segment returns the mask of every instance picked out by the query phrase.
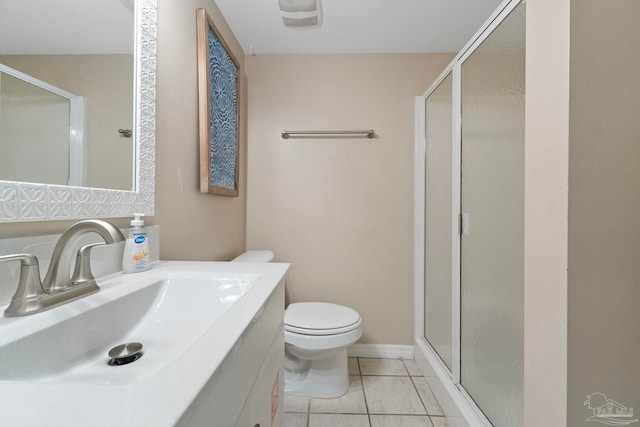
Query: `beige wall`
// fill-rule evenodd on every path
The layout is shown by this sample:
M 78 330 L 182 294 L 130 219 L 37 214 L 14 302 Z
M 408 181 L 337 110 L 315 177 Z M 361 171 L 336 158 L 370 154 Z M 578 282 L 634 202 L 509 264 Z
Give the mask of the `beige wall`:
M 413 113 L 414 97 L 423 92 L 453 57 L 449 54 L 398 54 L 390 55 L 261 55 L 246 57 L 246 70 L 249 82 L 249 129 L 247 249 L 268 248 L 275 250 L 277 260 L 293 262 L 287 281 L 287 293 L 290 302 L 318 300 L 348 305 L 360 312 L 365 330 L 361 343 L 410 345 L 413 337 L 412 282 Z M 281 129 L 304 130 L 329 129 L 365 129 L 374 128 L 378 136 L 374 140 L 341 138 L 283 140 L 280 136 Z
M 161 225 L 161 258 L 183 260 L 227 260 L 243 251 L 246 210 L 246 121 L 241 119 L 239 197 L 227 197 L 199 193 L 198 110 L 196 9 L 204 6 L 243 67 L 243 52 L 222 17 L 213 0 L 192 0 L 184 1 L 158 0 L 158 38 L 156 170 L 156 215 L 151 222 Z M 242 80 L 241 96 L 245 95 L 246 81 Z
M 196 8 L 205 7 L 242 64 L 244 58 L 241 49 L 222 18 L 213 0 L 190 0 L 182 1 L 158 0 L 156 156 L 156 216 L 147 218 L 146 223 L 161 225 L 161 259 L 227 260 L 244 251 L 246 206 L 246 121 L 242 124 L 240 143 L 240 198 L 199 194 L 197 71 L 196 40 Z M 46 233 L 60 231 L 73 222 L 67 221 L 0 224 L 0 236 Z M 128 219 L 114 219 L 114 223 L 123 226 L 128 226 Z M 246 81 L 242 81 L 242 94 L 246 93 Z
M 121 137 L 117 129 L 132 129 L 133 123 L 133 55 L 121 55 L 16 55 L 0 56 L 0 63 L 4 64 L 76 95 L 86 97 L 87 131 L 87 163 L 86 186 L 127 190 L 132 190 L 132 173 L 133 139 Z
M 640 53 L 636 45 L 640 37 L 640 3 L 635 0 L 604 1 L 600 0 L 571 0 L 571 93 L 569 193 L 569 309 L 568 366 L 568 426 L 592 426 L 586 419 L 593 413 L 583 403 L 590 394 L 599 392 L 627 407 L 635 408 L 635 420 L 640 408 L 640 262 L 640 227 L 638 220 L 640 213 L 640 87 L 638 81 L 640 69 Z
M 569 0 L 528 0 L 527 7 L 525 141 L 525 230 L 524 297 L 525 304 L 524 321 L 524 385 L 525 427 L 566 427 L 567 390 L 566 386 L 567 370 L 567 244 L 569 69 Z

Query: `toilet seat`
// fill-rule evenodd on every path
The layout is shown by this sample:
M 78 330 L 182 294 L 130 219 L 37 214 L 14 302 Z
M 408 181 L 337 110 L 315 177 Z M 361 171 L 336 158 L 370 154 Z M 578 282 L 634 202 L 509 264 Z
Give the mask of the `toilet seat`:
M 323 336 L 340 334 L 349 332 L 361 327 L 361 319 L 358 312 L 348 307 L 329 303 L 313 302 L 291 303 L 285 312 L 284 321 L 285 331 L 306 335 Z
M 360 324 L 354 329 L 347 332 L 335 334 L 317 335 L 303 334 L 289 331 L 285 328 L 284 334 L 285 338 L 284 340 L 287 345 L 292 345 L 301 349 L 312 350 L 328 350 L 332 349 L 345 348 L 357 341 L 362 336 L 362 328 Z
M 284 327 L 285 331 L 300 334 L 306 335 L 321 336 L 333 335 L 350 332 L 360 327 L 361 325 L 361 319 L 359 321 L 351 325 L 345 326 L 340 328 L 324 329 L 310 329 L 297 327 L 285 324 Z

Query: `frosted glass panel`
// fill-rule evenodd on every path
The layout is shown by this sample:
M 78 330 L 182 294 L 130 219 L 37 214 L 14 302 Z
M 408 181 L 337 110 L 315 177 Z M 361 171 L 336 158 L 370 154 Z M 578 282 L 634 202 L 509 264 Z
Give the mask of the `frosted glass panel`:
M 523 302 L 524 165 L 525 7 L 521 3 L 462 65 L 462 138 L 461 209 L 469 218 L 468 231 L 461 237 L 461 383 L 495 427 L 523 426 Z
M 452 245 L 451 238 L 452 215 L 451 202 L 452 148 L 452 77 L 450 73 L 429 96 L 426 100 L 426 142 L 425 223 L 425 322 L 424 327 L 425 337 L 450 370 L 452 366 L 452 285 L 451 274 L 452 270 L 451 257 Z
M 62 185 L 68 185 L 69 171 L 70 100 L 5 73 L 0 73 L 0 153 L 0 179 L 13 181 L 38 182 Z

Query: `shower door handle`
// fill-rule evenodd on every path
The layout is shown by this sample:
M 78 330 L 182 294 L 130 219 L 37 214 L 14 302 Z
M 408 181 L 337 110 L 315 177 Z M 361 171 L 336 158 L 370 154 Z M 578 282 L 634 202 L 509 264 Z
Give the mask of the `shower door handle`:
M 461 214 L 460 212 L 460 234 L 463 235 L 469 235 L 470 233 L 470 215 L 471 214 L 462 212 Z

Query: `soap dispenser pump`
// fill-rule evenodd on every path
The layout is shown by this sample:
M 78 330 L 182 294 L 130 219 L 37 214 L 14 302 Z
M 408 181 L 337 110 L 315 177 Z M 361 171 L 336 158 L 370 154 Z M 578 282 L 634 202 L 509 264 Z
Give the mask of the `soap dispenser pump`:
M 136 213 L 130 223 L 132 227 L 127 233 L 122 262 L 122 268 L 124 273 L 133 273 L 148 270 L 150 266 L 148 241 L 147 236 L 147 231 L 144 227 L 144 222 L 141 218 L 144 214 Z

